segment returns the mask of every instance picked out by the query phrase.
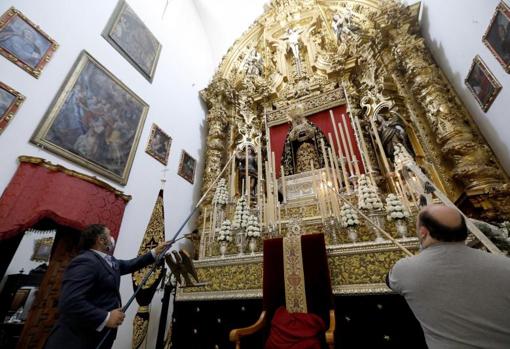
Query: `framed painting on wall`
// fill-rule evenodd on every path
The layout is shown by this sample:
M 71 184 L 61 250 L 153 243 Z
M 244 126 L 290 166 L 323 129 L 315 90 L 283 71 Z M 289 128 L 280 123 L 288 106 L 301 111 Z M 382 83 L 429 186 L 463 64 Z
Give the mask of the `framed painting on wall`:
M 25 97 L 18 92 L 7 85 L 1 82 L 0 83 L 0 135 L 12 119 L 19 108 L 25 99 Z
M 149 140 L 146 148 L 146 152 L 164 165 L 166 166 L 168 162 L 168 158 L 170 151 L 171 146 L 172 138 L 162 130 L 155 124 L 153 124 L 151 130 Z
M 40 76 L 42 70 L 58 47 L 58 44 L 37 26 L 33 23 L 19 11 L 12 7 L 0 17 L 0 53 L 8 59 L 36 78 Z
M 43 262 L 49 262 L 54 239 L 53 237 L 46 237 L 48 238 L 43 238 L 35 240 L 34 243 L 34 249 L 33 254 L 31 258 L 32 261 Z
M 124 0 L 120 0 L 102 35 L 110 44 L 134 66 L 148 81 L 152 82 L 158 61 L 161 49 L 161 45 L 159 42 L 133 10 Z
M 510 7 L 502 1 L 499 5 L 498 5 L 487 30 L 483 37 L 483 41 L 503 67 L 507 73 L 510 73 Z
M 488 110 L 501 89 L 501 85 L 490 71 L 486 65 L 478 55 L 474 59 L 465 81 L 466 85 L 473 95 L 485 113 Z
M 194 183 L 194 177 L 196 164 L 196 160 L 190 156 L 187 152 L 183 150 L 182 152 L 180 161 L 178 169 L 178 175 L 179 175 L 188 181 L 192 184 Z
M 149 107 L 146 103 L 84 50 L 80 55 L 53 102 L 31 139 L 32 142 L 43 147 L 80 165 L 124 185 L 126 184 Z

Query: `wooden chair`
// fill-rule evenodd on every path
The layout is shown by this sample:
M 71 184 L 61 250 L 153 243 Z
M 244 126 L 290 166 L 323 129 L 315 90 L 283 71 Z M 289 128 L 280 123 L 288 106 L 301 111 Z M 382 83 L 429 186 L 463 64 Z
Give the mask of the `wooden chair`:
M 324 341 L 328 349 L 334 348 L 335 313 L 333 307 L 333 298 L 324 238 L 324 234 L 311 234 L 301 236 L 302 255 L 308 313 L 316 314 L 322 318 L 328 329 L 325 333 Z M 255 333 L 270 326 L 273 315 L 277 308 L 285 305 L 285 290 L 283 265 L 283 238 L 265 240 L 263 250 L 263 310 L 258 320 L 253 325 L 243 328 L 233 329 L 230 333 L 230 341 L 236 343 L 236 349 L 240 349 L 241 338 Z

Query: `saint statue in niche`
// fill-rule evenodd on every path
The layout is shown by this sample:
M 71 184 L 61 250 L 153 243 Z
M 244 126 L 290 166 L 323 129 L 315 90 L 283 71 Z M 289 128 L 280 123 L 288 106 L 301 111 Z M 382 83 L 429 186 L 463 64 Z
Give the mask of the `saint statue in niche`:
M 395 145 L 402 144 L 410 155 L 414 158 L 415 154 L 408 136 L 405 129 L 404 123 L 398 113 L 392 109 L 385 108 L 375 116 L 375 121 L 377 128 L 386 157 L 392 161 L 394 161 L 394 157 Z
M 258 178 L 258 172 L 257 155 L 255 151 L 253 146 L 247 145 L 236 153 L 236 163 L 238 171 L 238 189 L 242 196 L 248 191 L 243 192 L 242 190 L 244 182 L 244 187 L 246 187 L 246 162 L 248 169 L 248 175 L 250 179 L 249 183 L 250 187 L 250 192 L 252 196 L 256 195 L 257 182 Z
M 298 106 L 293 112 L 289 121 L 293 124 L 286 138 L 281 162 L 284 167 L 285 175 L 290 175 L 310 171 L 312 162 L 314 169 L 323 168 L 325 164 L 324 158 L 321 149 L 321 142 L 323 142 L 327 150 L 329 143 L 320 129 L 307 120 L 303 113 L 303 108 Z

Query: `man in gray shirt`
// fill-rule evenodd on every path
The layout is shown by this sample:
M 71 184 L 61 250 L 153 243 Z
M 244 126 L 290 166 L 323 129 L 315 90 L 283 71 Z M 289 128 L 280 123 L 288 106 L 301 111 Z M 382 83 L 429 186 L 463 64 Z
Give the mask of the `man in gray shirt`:
M 417 221 L 417 232 L 420 243 L 421 251 L 419 255 L 398 260 L 388 275 L 387 284 L 392 290 L 404 296 L 423 329 L 428 347 L 434 349 L 480 348 L 489 349 L 510 348 L 510 259 L 504 256 L 491 254 L 480 250 L 476 250 L 466 246 L 467 230 L 465 220 L 455 209 L 440 205 L 431 205 L 424 208 L 419 214 Z

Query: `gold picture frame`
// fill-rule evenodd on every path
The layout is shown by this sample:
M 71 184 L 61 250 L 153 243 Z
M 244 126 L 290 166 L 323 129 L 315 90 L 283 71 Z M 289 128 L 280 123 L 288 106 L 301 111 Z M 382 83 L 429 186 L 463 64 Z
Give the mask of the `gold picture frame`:
M 489 25 L 484 35 L 482 40 L 484 43 L 502 66 L 507 73 L 510 73 L 510 7 L 505 2 L 501 1 L 497 6 Z
M 50 151 L 123 185 L 127 184 L 128 178 L 148 111 L 149 107 L 145 102 L 95 59 L 87 51 L 82 51 L 76 62 L 41 122 L 31 138 L 32 142 Z
M 25 99 L 23 95 L 4 83 L 0 82 L 0 135 L 8 124 L 13 118 L 18 110 Z
M 54 237 L 46 237 L 48 238 L 43 238 L 35 240 L 34 243 L 34 250 L 31 259 L 31 261 L 42 262 L 49 262 L 51 256 L 51 252 L 54 241 Z
M 502 88 L 501 85 L 478 54 L 473 60 L 472 64 L 465 80 L 466 85 L 484 112 L 487 112 L 490 107 Z
M 181 157 L 179 164 L 178 171 L 178 175 L 185 179 L 192 184 L 194 183 L 194 178 L 196 166 L 196 160 L 187 153 L 186 151 L 182 150 Z
M 150 155 L 161 163 L 166 166 L 168 163 L 168 158 L 170 153 L 172 138 L 159 127 L 154 123 L 151 128 L 151 132 L 146 148 L 146 153 Z
M 156 38 L 134 11 L 124 0 L 120 0 L 117 5 L 102 35 L 122 56 L 150 82 L 152 82 L 154 77 L 162 46 Z
M 18 10 L 11 6 L 0 18 L 0 54 L 36 78 L 39 77 L 43 69 L 47 64 L 59 45 L 38 26 L 32 22 Z

